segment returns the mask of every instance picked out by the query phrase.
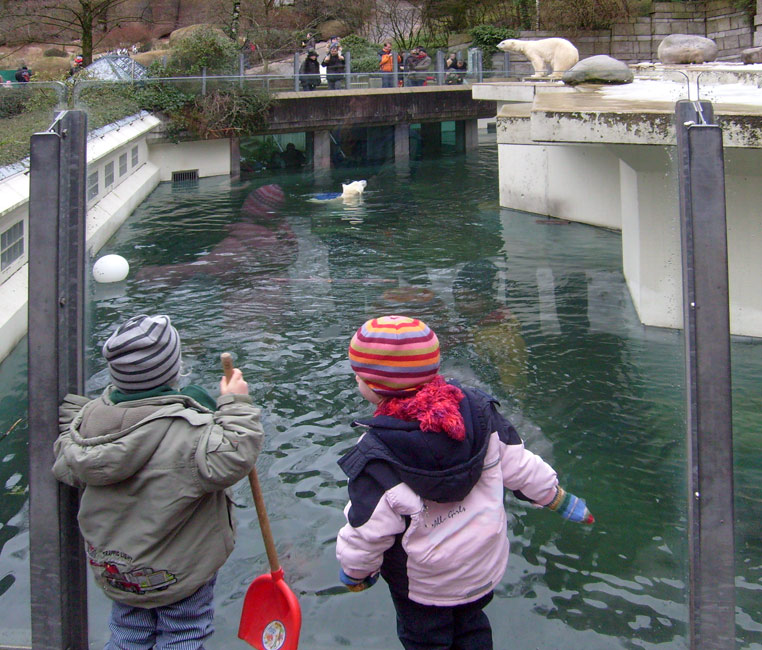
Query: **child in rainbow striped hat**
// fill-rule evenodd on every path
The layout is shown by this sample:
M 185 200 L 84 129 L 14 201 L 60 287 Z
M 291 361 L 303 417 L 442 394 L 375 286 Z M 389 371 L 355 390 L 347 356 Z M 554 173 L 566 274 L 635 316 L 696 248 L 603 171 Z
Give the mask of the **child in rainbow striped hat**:
M 525 449 L 516 429 L 498 412 L 496 400 L 482 391 L 445 380 L 439 373 L 440 353 L 437 335 L 420 319 L 394 315 L 367 320 L 354 334 L 349 347 L 349 357 L 361 394 L 377 407 L 374 416 L 353 423 L 368 428 L 355 447 L 338 461 L 347 476 L 350 501 L 345 509 L 347 524 L 339 531 L 336 549 L 341 581 L 353 592 L 371 587 L 381 574 L 388 584 L 397 615 L 397 633 L 406 650 L 457 648 L 464 650 L 489 650 L 493 648 L 491 627 L 483 608 L 490 602 L 507 566 L 509 551 L 503 493 L 506 487 L 520 499 L 554 510 L 570 522 L 594 523 L 584 501 L 560 488 L 555 471 L 538 456 Z

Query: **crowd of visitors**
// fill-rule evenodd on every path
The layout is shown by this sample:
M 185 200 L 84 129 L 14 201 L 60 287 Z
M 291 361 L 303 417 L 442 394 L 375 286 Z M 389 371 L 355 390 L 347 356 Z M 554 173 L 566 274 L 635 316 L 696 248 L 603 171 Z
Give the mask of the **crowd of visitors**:
M 330 90 L 341 89 L 346 86 L 346 70 L 347 64 L 341 48 L 339 37 L 331 37 L 328 44 L 328 54 L 319 62 L 314 36 L 308 32 L 307 37 L 300 43 L 307 51 L 299 70 L 300 83 L 303 91 L 313 91 L 325 81 Z M 423 46 L 415 46 L 406 54 L 394 51 L 390 41 L 386 41 L 378 53 L 382 88 L 392 88 L 395 84 L 394 78 L 396 71 L 399 85 L 410 86 L 423 86 L 432 79 L 432 59 Z M 467 72 L 467 62 L 459 59 L 455 53 L 449 53 L 445 62 L 445 83 L 449 85 L 464 83 Z

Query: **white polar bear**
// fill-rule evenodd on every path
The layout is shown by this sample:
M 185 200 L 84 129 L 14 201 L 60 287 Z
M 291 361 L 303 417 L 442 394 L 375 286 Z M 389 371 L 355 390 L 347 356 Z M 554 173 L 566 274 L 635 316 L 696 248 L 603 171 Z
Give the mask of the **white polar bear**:
M 358 180 L 346 184 L 342 183 L 342 192 L 320 193 L 313 196 L 308 200 L 315 202 L 321 202 L 342 200 L 346 203 L 358 203 L 361 198 L 367 184 L 367 180 Z
M 561 38 L 547 38 L 536 40 L 527 40 L 507 39 L 500 42 L 496 47 L 500 50 L 506 52 L 515 52 L 523 54 L 531 63 L 536 72 L 531 76 L 535 78 L 546 76 L 549 68 L 551 72 L 550 77 L 559 78 L 579 61 L 579 54 L 577 48 L 568 40 Z
M 357 180 L 359 181 L 354 181 L 347 184 L 342 184 L 342 195 L 344 198 L 351 197 L 362 194 L 367 184 L 367 180 Z

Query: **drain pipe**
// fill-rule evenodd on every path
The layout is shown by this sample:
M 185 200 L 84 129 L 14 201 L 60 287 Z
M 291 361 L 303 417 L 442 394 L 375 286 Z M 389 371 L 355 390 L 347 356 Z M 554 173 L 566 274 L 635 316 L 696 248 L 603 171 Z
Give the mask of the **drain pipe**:
M 680 100 L 676 106 L 676 121 L 682 253 L 683 304 L 687 403 L 688 476 L 689 496 L 688 513 L 689 569 L 689 634 L 691 650 L 732 650 L 735 646 L 734 498 L 733 473 L 728 268 L 722 128 L 713 123 L 713 111 L 711 102 Z

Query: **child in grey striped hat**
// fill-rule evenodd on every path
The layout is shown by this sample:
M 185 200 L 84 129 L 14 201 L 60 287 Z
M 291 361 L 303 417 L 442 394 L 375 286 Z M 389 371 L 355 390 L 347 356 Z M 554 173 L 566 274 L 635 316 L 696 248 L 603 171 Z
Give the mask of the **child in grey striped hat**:
M 154 316 L 138 315 L 121 324 L 103 346 L 102 353 L 108 364 L 113 384 L 118 389 L 127 393 L 152 389 L 165 385 L 171 386 L 176 384 L 181 366 L 181 349 L 179 333 L 171 324 L 169 317 L 164 315 Z
M 111 634 L 107 650 L 128 647 L 138 650 L 175 647 L 200 650 L 213 631 L 213 591 L 217 572 L 233 550 L 235 535 L 233 508 L 227 489 L 246 476 L 253 467 L 264 440 L 259 408 L 254 407 L 240 369 L 234 369 L 230 380 L 222 377 L 216 402 L 201 386 L 178 387 L 181 359 L 181 341 L 168 316 L 135 315 L 117 328 L 102 348 L 113 381 L 95 400 L 67 394 L 59 414 L 60 434 L 54 446 L 56 459 L 53 470 L 58 480 L 82 489 L 78 520 L 96 582 L 113 602 L 109 627 Z

